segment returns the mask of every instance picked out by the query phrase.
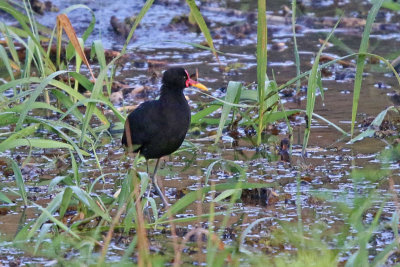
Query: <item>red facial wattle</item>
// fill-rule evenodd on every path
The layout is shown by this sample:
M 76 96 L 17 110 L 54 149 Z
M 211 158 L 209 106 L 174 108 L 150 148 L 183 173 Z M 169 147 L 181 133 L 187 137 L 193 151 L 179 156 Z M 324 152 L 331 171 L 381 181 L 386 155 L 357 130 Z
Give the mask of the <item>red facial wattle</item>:
M 185 70 L 187 77 L 187 79 L 185 83 L 186 87 L 188 87 L 193 86 L 205 91 L 208 91 L 207 87 L 200 83 L 194 80 L 190 79 L 190 77 L 187 71 Z
M 191 85 L 195 83 L 192 82 L 196 82 L 194 80 L 190 79 L 190 77 L 187 71 L 185 69 L 186 76 L 187 74 L 186 87 L 193 86 Z

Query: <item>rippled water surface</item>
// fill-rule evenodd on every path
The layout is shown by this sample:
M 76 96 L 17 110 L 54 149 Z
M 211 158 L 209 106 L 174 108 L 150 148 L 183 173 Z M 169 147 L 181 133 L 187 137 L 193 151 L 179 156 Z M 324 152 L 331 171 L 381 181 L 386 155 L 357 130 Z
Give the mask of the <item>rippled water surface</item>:
M 230 219 L 232 236 L 226 238 L 227 244 L 239 236 L 240 230 L 259 218 L 271 218 L 255 230 L 246 239 L 246 244 L 254 249 L 277 255 L 283 250 L 260 241 L 270 236 L 270 227 L 277 227 L 279 221 L 297 222 L 299 213 L 296 199 L 300 199 L 303 223 L 312 229 L 314 224 L 324 223 L 328 230 L 336 229 L 345 222 L 332 205 L 335 200 L 342 201 L 344 192 L 348 206 L 364 191 L 376 187 L 379 195 L 388 196 L 389 202 L 383 208 L 382 221 L 389 220 L 397 205 L 392 202 L 388 182 L 354 182 L 350 175 L 353 170 L 381 169 L 379 153 L 391 144 L 391 139 L 369 138 L 350 146 L 342 134 L 321 120 L 313 120 L 310 139 L 306 157 L 301 156 L 305 119 L 300 114 L 291 123 L 293 127 L 293 150 L 291 163 L 279 161 L 279 141 L 290 136 L 285 122 L 276 123 L 277 135 L 275 145 L 266 145 L 256 149 L 246 137 L 243 129 L 239 129 L 239 137 L 232 137 L 229 132 L 224 132 L 222 139 L 216 146 L 213 139 L 217 125 L 198 126 L 188 134 L 184 147 L 196 149 L 177 153 L 163 160 L 159 175 L 169 200 L 174 203 L 185 190 L 195 190 L 204 184 L 206 170 L 211 163 L 220 158 L 234 161 L 246 170 L 246 178 L 251 182 L 271 182 L 273 195 L 263 202 L 243 200 L 235 205 L 235 211 Z M 201 1 L 200 10 L 208 22 L 217 50 L 221 51 L 218 62 L 209 51 L 193 47 L 187 43 L 205 43 L 202 35 L 189 29 L 187 25 L 170 23 L 173 17 L 187 15 L 190 10 L 183 1 L 156 1 L 144 18 L 128 48 L 129 61 L 119 68 L 115 80 L 133 88 L 144 85 L 145 91 L 139 94 L 124 92 L 122 101 L 116 101 L 116 106 L 131 105 L 156 97 L 162 71 L 170 66 L 184 66 L 193 74 L 197 69 L 200 81 L 208 86 L 213 97 L 224 97 L 228 81 L 239 81 L 251 88 L 255 88 L 256 74 L 256 7 L 254 1 Z M 322 41 L 331 30 L 341 9 L 346 17 L 366 18 L 370 5 L 368 1 L 304 1 L 299 17 L 296 32 L 302 72 L 310 70 Z M 268 16 L 268 75 L 281 85 L 296 76 L 291 19 L 283 7 L 289 1 L 267 1 Z M 350 128 L 355 68 L 355 58 L 345 59 L 349 66 L 334 64 L 323 71 L 324 102 L 319 95 L 314 109 L 316 113 L 349 132 Z M 392 95 L 400 88 L 396 78 L 381 62 L 366 65 L 358 111 L 356 129 L 358 133 L 364 120 L 395 104 Z M 53 196 L 47 192 L 49 181 L 69 171 L 69 164 L 61 150 L 34 150 L 28 163 L 22 169 L 29 198 L 44 207 Z M 112 15 L 120 20 L 138 13 L 144 1 L 105 1 L 51 1 L 62 10 L 75 4 L 85 4 L 94 11 L 96 18 L 95 30 L 87 43 L 99 38 L 107 49 L 120 51 L 126 38 L 115 33 L 109 24 Z M 97 193 L 114 194 L 120 186 L 129 162 L 120 146 L 120 134 L 105 135 L 97 155 L 105 177 L 96 187 Z M 382 9 L 377 17 L 377 24 L 371 35 L 369 47 L 371 52 L 392 60 L 399 55 L 398 46 L 400 39 L 397 13 Z M 41 213 L 34 207 L 23 209 L 21 199 L 11 196 L 16 205 L 0 207 L 0 234 L 2 240 L 12 240 L 24 221 L 28 222 Z M 340 24 L 334 35 L 341 42 L 335 42 L 324 51 L 324 55 L 336 58 L 358 51 L 363 27 L 348 27 Z M 307 80 L 302 80 L 300 91 L 280 94 L 287 109 L 305 109 Z M 6 265 L 19 259 L 23 262 L 41 262 L 45 259 L 25 255 L 22 251 L 0 247 L 0 260 Z M 79 34 L 83 32 L 92 19 L 88 10 L 78 9 L 67 14 Z M 81 168 L 82 182 L 89 184 L 101 174 L 94 158 L 89 158 Z M 0 159 L 0 186 L 18 191 L 12 173 L 7 172 L 6 163 Z M 216 167 L 211 174 L 209 182 L 221 183 L 236 177 L 235 172 Z M 204 102 L 211 101 L 210 97 L 191 91 L 186 91 L 194 114 Z M 392 233 L 383 229 L 375 240 L 377 251 L 393 239 Z M 394 191 L 399 191 L 399 162 L 391 162 L 387 168 L 391 168 Z M 1 157 L 11 157 L 21 162 L 29 156 L 29 149 L 21 149 L 5 153 Z M 53 28 L 57 13 L 47 12 L 42 16 L 37 16 L 38 22 Z M 110 251 L 109 258 L 117 257 L 124 246 L 115 241 L 115 248 Z M 332 197 L 332 202 L 316 198 L 315 193 L 328 192 Z M 199 213 L 194 204 L 179 216 L 190 216 Z M 153 245 L 159 249 L 164 249 L 155 232 Z M 207 213 L 209 206 L 207 197 L 201 211 Z M 390 114 L 390 120 L 397 121 L 396 114 Z M 7 127 L 0 129 L 0 134 L 11 130 Z M 391 25 L 395 30 L 387 30 L 383 25 Z M 4 15 L 4 20 L 12 24 L 11 19 Z M 367 213 L 366 222 L 374 215 Z M 191 230 L 194 225 L 181 225 Z M 118 121 L 110 115 L 111 120 Z

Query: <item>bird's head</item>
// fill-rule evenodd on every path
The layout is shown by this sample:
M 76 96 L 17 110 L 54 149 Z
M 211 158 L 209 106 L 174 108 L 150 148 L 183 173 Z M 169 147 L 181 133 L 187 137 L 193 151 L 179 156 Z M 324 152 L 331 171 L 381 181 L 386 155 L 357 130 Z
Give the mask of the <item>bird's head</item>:
M 170 68 L 163 73 L 162 83 L 167 86 L 173 88 L 180 89 L 184 90 L 183 89 L 191 86 L 196 87 L 204 91 L 208 91 L 207 87 L 200 83 L 191 79 L 188 73 L 184 68 L 178 67 L 172 67 L 174 68 Z

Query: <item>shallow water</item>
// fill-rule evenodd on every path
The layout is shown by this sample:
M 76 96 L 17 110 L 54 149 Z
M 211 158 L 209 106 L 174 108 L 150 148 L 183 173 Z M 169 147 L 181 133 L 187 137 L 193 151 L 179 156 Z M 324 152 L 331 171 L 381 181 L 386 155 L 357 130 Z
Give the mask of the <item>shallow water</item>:
M 269 226 L 277 227 L 277 220 L 295 222 L 299 218 L 296 203 L 297 193 L 301 200 L 303 224 L 311 228 L 315 222 L 327 224 L 327 229 L 335 229 L 344 223 L 330 203 L 317 199 L 313 192 L 330 192 L 338 200 L 345 191 L 349 207 L 359 192 L 377 186 L 377 182 L 353 183 L 349 176 L 354 169 L 381 168 L 377 155 L 388 145 L 378 138 L 370 138 L 352 145 L 346 144 L 347 140 L 341 140 L 341 134 L 326 123 L 316 120 L 312 120 L 312 128 L 306 159 L 301 156 L 305 120 L 299 116 L 294 123 L 292 164 L 281 162 L 273 147 L 256 148 L 241 135 L 237 145 L 225 132 L 221 142 L 213 146 L 212 133 L 217 126 L 202 127 L 199 135 L 189 134 L 187 140 L 197 146 L 196 153 L 184 152 L 165 158 L 158 174 L 171 203 L 177 200 L 177 194 L 186 189 L 195 190 L 204 184 L 206 168 L 214 161 L 221 158 L 234 161 L 245 169 L 247 181 L 275 183 L 272 189 L 279 197 L 272 203 L 236 203 L 237 210 L 230 220 L 234 234 L 225 238 L 227 243 L 232 242 L 248 224 L 259 218 L 269 217 L 272 221 L 260 227 L 246 239 L 246 243 L 273 254 L 279 254 L 283 250 L 276 247 L 271 248 L 255 241 L 270 236 Z M 253 1 L 224 1 L 220 3 L 204 2 L 203 15 L 209 20 L 217 49 L 225 53 L 219 56 L 220 66 L 210 52 L 194 48 L 181 42 L 199 43 L 204 40 L 202 36 L 180 25 L 173 27 L 169 24 L 172 17 L 188 13 L 186 5 L 180 1 L 160 2 L 154 4 L 135 33 L 135 39 L 129 46 L 131 61 L 118 70 L 116 80 L 122 81 L 131 86 L 146 85 L 147 93 L 139 95 L 127 95 L 119 106 L 136 104 L 156 96 L 162 70 L 170 66 L 179 65 L 184 66 L 192 73 L 198 70 L 200 81 L 208 86 L 212 95 L 222 97 L 228 81 L 239 81 L 253 88 L 256 77 L 256 31 L 251 31 L 242 39 L 232 25 L 244 23 L 255 9 Z M 327 69 L 330 73 L 323 77 L 324 101 L 318 96 L 314 111 L 349 132 L 350 126 L 355 66 L 344 68 L 338 64 Z M 400 87 L 393 75 L 382 64 L 369 64 L 366 69 L 358 108 L 357 127 L 369 116 L 374 116 L 392 104 L 389 96 Z M 62 160 L 65 151 L 35 151 L 32 164 L 24 167 L 23 172 L 29 197 L 43 207 L 54 195 L 47 193 L 47 186 L 51 179 L 68 172 L 68 163 Z M 279 86 L 296 76 L 294 63 L 292 33 L 289 16 L 286 23 L 278 23 L 272 19 L 269 25 L 268 75 L 275 78 Z M 90 40 L 101 39 L 107 49 L 120 50 L 125 40 L 111 29 L 109 22 L 111 15 L 116 15 L 120 20 L 138 12 L 144 2 L 140 1 L 121 7 L 121 1 L 87 1 L 85 4 L 93 9 L 97 19 L 95 30 Z M 103 137 L 104 144 L 97 151 L 105 178 L 96 187 L 96 192 L 111 195 L 118 189 L 126 171 L 126 159 L 120 146 L 120 136 L 116 135 L 111 138 Z M 311 69 L 314 57 L 321 46 L 319 39 L 324 39 L 331 29 L 320 24 L 310 27 L 305 19 L 301 16 L 297 34 L 302 72 Z M 5 207 L 0 216 L 0 240 L 12 240 L 21 225 L 37 217 L 40 213 L 35 207 L 28 207 L 24 212 L 20 198 L 9 196 L 17 204 Z M 337 1 L 305 1 L 304 14 L 311 17 L 335 17 L 334 7 L 345 9 L 345 16 L 355 15 L 364 18 L 369 9 L 367 2 L 351 1 L 343 6 Z M 371 52 L 393 60 L 398 52 L 394 43 L 399 41 L 400 35 L 392 32 L 374 31 L 370 41 Z M 357 52 L 363 30 L 343 27 L 337 29 L 336 36 L 351 49 Z M 22 251 L 0 246 L 0 260 L 7 265 L 20 257 L 25 262 L 43 262 L 43 259 L 24 255 Z M 78 33 L 82 32 L 91 20 L 87 11 L 79 10 L 67 14 Z M 89 184 L 100 175 L 95 160 L 91 157 L 81 168 L 83 182 Z M 305 109 L 305 91 L 301 90 L 296 97 L 281 96 L 287 109 L 297 108 Z M 13 176 L 0 163 L 0 180 L 3 188 L 10 188 L 17 191 Z M 216 168 L 210 178 L 210 182 L 223 182 L 235 177 L 235 173 Z M 189 91 L 187 95 L 195 113 L 199 101 L 209 102 L 211 98 Z M 287 1 L 274 1 L 268 6 L 268 15 L 283 17 L 281 6 Z M 383 231 L 378 234 L 376 249 L 382 249 L 393 237 L 390 232 Z M 400 184 L 398 162 L 393 162 L 390 166 L 395 189 L 398 193 Z M 342 47 L 333 46 L 326 49 L 323 54 L 338 57 L 348 54 Z M 386 23 L 396 23 L 398 15 L 383 11 L 377 20 Z M 47 13 L 37 19 L 42 23 L 50 27 L 54 26 L 56 13 Z M 397 203 L 389 201 L 383 211 L 382 220 L 390 219 Z M 109 260 L 117 258 L 124 246 L 116 241 L 109 253 Z M 18 150 L 12 153 L 4 153 L 0 156 L 26 159 L 29 150 Z M 285 123 L 278 123 L 279 140 L 289 136 Z M 61 9 L 82 1 L 52 1 Z M 199 213 L 193 204 L 180 216 L 189 216 Z M 389 196 L 387 182 L 378 187 L 378 194 Z M 162 250 L 167 250 L 155 237 L 153 245 Z M 209 206 L 205 202 L 201 211 L 207 214 Z M 301 177 L 300 191 L 295 177 Z M 54 158 L 60 158 L 59 165 L 54 165 Z M 183 226 L 192 229 L 196 225 L 190 224 Z M 307 84 L 307 80 L 302 80 L 303 89 Z M 150 80 L 154 72 L 158 79 Z M 243 214 L 241 225 L 236 223 Z M 158 65 L 154 67 L 150 61 L 156 61 Z M 241 10 L 231 15 L 231 10 Z M 5 127 L 0 133 L 10 131 Z M 254 19 L 250 24 L 256 24 Z

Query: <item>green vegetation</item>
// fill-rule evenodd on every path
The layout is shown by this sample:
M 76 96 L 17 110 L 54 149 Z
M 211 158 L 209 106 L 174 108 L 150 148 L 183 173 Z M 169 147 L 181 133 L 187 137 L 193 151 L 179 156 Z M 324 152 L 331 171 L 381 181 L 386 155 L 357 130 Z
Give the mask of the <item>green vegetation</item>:
M 104 173 L 97 155 L 98 149 L 105 148 L 101 138 L 108 136 L 111 123 L 101 110 L 108 109 L 122 125 L 126 118 L 111 102 L 109 98 L 118 60 L 124 55 L 135 30 L 155 0 L 147 0 L 136 19 L 120 54 L 107 63 L 101 40 L 94 41 L 90 52 L 98 60 L 99 70 L 94 74 L 82 47 L 94 28 L 95 18 L 90 8 L 91 22 L 83 35 L 78 39 L 68 19 L 68 12 L 78 8 L 89 9 L 82 5 L 73 6 L 64 11 L 52 31 L 36 22 L 28 2 L 24 1 L 23 10 L 5 1 L 0 1 L 0 9 L 8 13 L 18 21 L 20 29 L 0 22 L 0 31 L 6 44 L 0 44 L 0 67 L 7 82 L 0 85 L 0 125 L 14 130 L 0 136 L 0 152 L 14 152 L 20 147 L 28 147 L 28 156 L 25 162 L 18 162 L 12 157 L 6 160 L 14 175 L 18 192 L 4 187 L 0 193 L 0 203 L 11 205 L 13 197 L 18 196 L 24 206 L 35 207 L 41 215 L 33 220 L 20 222 L 20 229 L 12 242 L 2 242 L 0 246 L 20 248 L 30 256 L 56 260 L 59 265 L 112 265 L 125 266 L 134 262 L 140 266 L 159 266 L 172 263 L 176 266 L 193 261 L 183 252 L 186 247 L 195 245 L 191 238 L 197 236 L 199 251 L 204 246 L 207 253 L 203 261 L 209 266 L 237 266 L 244 265 L 265 266 L 266 262 L 274 266 L 337 266 L 342 257 L 347 259 L 345 266 L 382 266 L 390 255 L 399 249 L 398 221 L 400 216 L 398 208 L 386 222 L 381 216 L 383 208 L 392 196 L 377 193 L 376 187 L 391 180 L 390 162 L 399 160 L 399 145 L 381 153 L 382 169 L 370 177 L 370 172 L 361 172 L 354 168 L 351 177 L 355 192 L 363 184 L 370 183 L 371 188 L 351 199 L 345 194 L 334 194 L 328 191 L 312 193 L 314 197 L 333 206 L 343 225 L 328 230 L 328 225 L 320 221 L 311 227 L 304 226 L 301 210 L 300 186 L 301 178 L 297 177 L 297 217 L 295 223 L 271 218 L 263 218 L 250 222 L 243 231 L 240 220 L 231 224 L 232 214 L 239 211 L 235 204 L 246 190 L 275 187 L 275 183 L 251 183 L 247 180 L 246 167 L 225 159 L 212 160 L 205 172 L 205 185 L 177 200 L 168 210 L 160 212 L 155 199 L 143 197 L 150 182 L 147 174 L 140 171 L 144 160 L 139 157 L 132 159 L 130 171 L 121 174 L 122 180 L 119 194 L 112 196 L 95 190 L 108 174 Z M 307 146 L 311 128 L 311 118 L 322 119 L 347 137 L 353 137 L 355 121 L 366 57 L 374 57 L 382 61 L 392 70 L 400 84 L 400 78 L 387 59 L 367 52 L 368 42 L 372 24 L 384 0 L 375 1 L 368 16 L 359 51 L 320 65 L 321 53 L 332 36 L 340 20 L 328 35 L 316 55 L 311 70 L 301 73 L 296 40 L 294 48 L 298 76 L 281 85 L 267 76 L 267 34 L 266 1 L 258 0 L 257 58 L 257 90 L 253 90 L 238 82 L 230 81 L 224 98 L 214 98 L 192 117 L 192 125 L 206 124 L 218 126 L 214 143 L 219 141 L 225 127 L 233 125 L 236 115 L 240 115 L 239 127 L 248 127 L 257 131 L 252 144 L 259 146 L 263 143 L 266 126 L 283 119 L 291 130 L 288 116 L 301 112 L 308 116 L 303 143 L 303 154 Z M 314 108 L 318 87 L 323 97 L 321 70 L 342 59 L 357 58 L 357 70 L 355 80 L 351 130 L 351 134 L 314 113 Z M 52 197 L 45 207 L 28 198 L 21 170 L 33 153 L 39 149 L 62 150 L 69 164 L 67 175 L 56 177 L 46 184 Z M 300 79 L 308 78 L 306 110 L 286 110 L 277 92 L 292 85 L 299 89 Z M 285 246 L 293 249 L 276 253 L 265 253 L 249 247 L 252 230 L 272 219 L 278 224 L 268 230 L 268 237 L 260 241 L 272 248 Z M 194 1 L 187 0 L 191 13 L 207 41 L 210 50 L 218 61 L 218 54 L 207 26 Z M 393 240 L 374 256 L 367 247 L 378 231 L 388 231 L 394 235 Z M 168 243 L 162 240 L 167 248 L 160 254 L 149 249 L 152 230 L 170 235 Z M 389 110 L 397 110 L 392 106 L 381 112 L 367 131 L 349 141 L 354 142 L 373 135 Z M 89 158 L 95 162 L 98 175 L 92 181 L 82 180 L 80 170 Z M 217 184 L 208 180 L 215 167 L 228 171 L 235 179 L 229 182 Z M 177 216 L 191 206 L 201 205 L 207 196 L 208 213 L 199 212 L 191 217 Z M 175 233 L 178 224 L 205 222 L 206 227 L 193 228 L 181 238 Z M 110 251 L 117 234 L 127 239 L 128 243 L 117 256 Z M 241 227 L 240 235 L 225 243 L 223 237 L 230 225 Z M 19 58 L 16 42 L 24 47 L 24 58 Z M 88 69 L 91 79 L 81 73 L 82 62 Z M 77 89 L 81 86 L 91 93 L 89 98 Z M 208 117 L 221 108 L 220 118 Z M 292 12 L 292 19 L 294 39 L 296 16 Z M 194 154 L 195 147 L 190 147 L 185 152 Z M 206 237 L 206 244 L 200 244 L 201 235 Z M 50 52 L 54 42 L 56 56 Z M 66 215 L 71 209 L 74 213 L 73 217 Z M 368 221 L 365 214 L 373 215 Z M 297 5 L 292 0 L 293 11 Z M 62 36 L 63 30 L 69 39 Z M 12 89 L 12 96 L 6 95 Z

